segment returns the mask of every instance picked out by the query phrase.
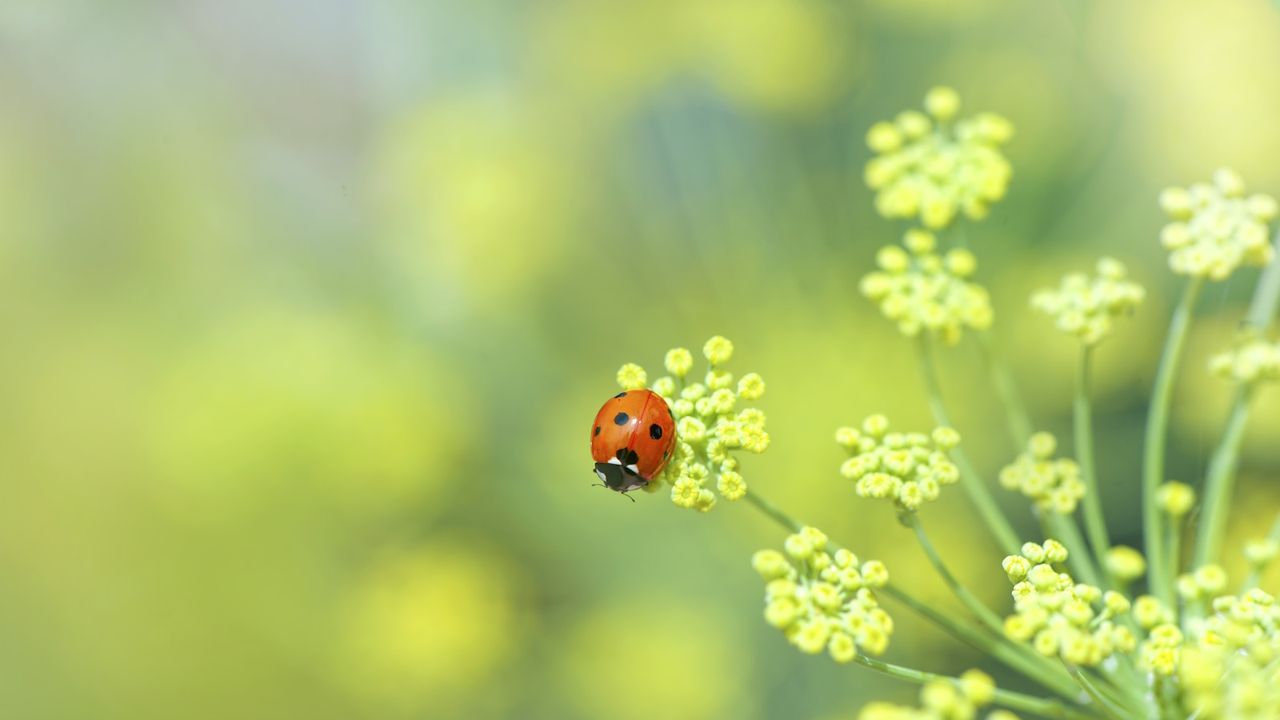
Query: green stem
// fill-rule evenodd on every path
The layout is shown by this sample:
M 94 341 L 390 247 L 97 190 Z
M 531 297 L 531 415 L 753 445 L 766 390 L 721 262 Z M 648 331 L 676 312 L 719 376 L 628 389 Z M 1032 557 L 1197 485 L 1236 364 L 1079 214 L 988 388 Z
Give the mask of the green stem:
M 1166 526 L 1166 541 L 1168 569 L 1168 576 L 1176 579 L 1178 577 L 1181 561 L 1180 557 L 1182 528 L 1180 518 L 1172 518 Z
M 804 526 L 755 492 L 748 490 L 743 498 L 749 503 L 790 532 L 799 532 Z
M 1191 567 L 1195 568 L 1215 562 L 1218 557 L 1225 530 L 1234 483 L 1238 457 L 1249 415 L 1249 403 L 1252 393 L 1250 384 L 1238 387 L 1226 428 L 1211 459 L 1203 493 L 1202 515 L 1198 527 Z
M 1123 707 L 1106 695 L 1090 681 L 1088 677 L 1077 668 L 1064 662 L 1070 674 L 1102 711 L 1106 716 L 1115 720 L 1123 720 L 1134 715 L 1130 709 Z
M 1081 351 L 1076 377 L 1073 414 L 1076 458 L 1086 490 L 1084 501 L 1084 516 L 1086 532 L 1098 567 L 1105 574 L 1105 561 L 1110 545 L 1096 471 L 1090 388 L 1092 357 L 1092 346 L 1083 345 Z
M 1144 544 L 1148 552 L 1148 582 L 1150 592 L 1171 608 L 1174 600 L 1172 579 L 1166 575 L 1167 563 L 1164 557 L 1162 515 L 1156 497 L 1159 486 L 1164 480 L 1164 460 L 1169 411 L 1173 386 L 1190 325 L 1194 307 L 1204 283 L 1203 278 L 1193 277 L 1187 284 L 1173 316 L 1157 372 L 1146 427 L 1144 450 L 1143 483 Z
M 978 342 L 983 359 L 992 383 L 1005 410 L 1006 420 L 1010 437 L 1015 447 L 1020 449 L 1025 447 L 1033 432 L 1031 422 L 1011 373 L 992 346 L 992 340 L 987 332 L 977 332 Z
M 1003 623 L 997 614 L 985 605 L 964 586 L 950 571 L 934 547 L 915 512 L 903 512 L 898 516 L 905 525 L 913 530 L 919 543 L 932 565 L 955 595 L 985 625 L 997 634 L 1003 635 Z
M 1197 530 L 1192 568 L 1215 562 L 1218 556 L 1225 529 L 1240 447 L 1248 419 L 1252 390 L 1247 385 L 1237 389 L 1226 428 L 1212 458 L 1203 493 L 1203 514 Z M 1280 261 L 1273 259 L 1262 271 L 1244 321 L 1244 330 L 1262 333 L 1269 327 L 1280 304 Z M 1273 241 L 1276 251 L 1280 254 L 1280 230 Z
M 1045 528 L 1050 535 L 1061 541 L 1068 551 L 1068 563 L 1076 577 L 1088 584 L 1102 588 L 1101 576 L 1094 564 L 1078 528 L 1072 516 L 1065 516 L 1048 510 L 1044 515 Z
M 1049 718 L 1068 720 L 1084 720 L 1096 716 L 1070 708 L 1057 701 L 1039 698 L 1007 690 L 996 689 L 994 703 L 1008 708 L 1037 714 Z M 944 681 L 959 685 L 961 681 L 957 678 L 911 669 L 872 659 L 862 655 L 856 655 L 853 661 L 865 667 L 892 677 L 919 684 L 937 681 Z
M 1007 666 L 1071 701 L 1076 701 L 1079 695 L 1078 688 L 1069 676 L 1060 672 L 1051 664 L 1043 661 L 1041 657 L 1028 654 L 1025 647 L 1017 645 L 1002 635 L 995 637 L 956 620 L 890 583 L 881 589 L 884 593 L 936 625 L 960 641 L 994 658 Z
M 1021 545 L 1017 535 L 962 449 L 957 447 L 950 452 L 961 474 L 965 490 L 982 517 L 983 522 L 994 534 L 1006 553 L 1012 554 L 1017 553 Z M 916 340 L 917 354 L 930 406 L 935 421 L 939 426 L 953 427 L 942 399 L 929 339 L 922 333 Z
M 1252 566 L 1241 588 L 1241 594 L 1258 586 L 1262 575 L 1269 563 L 1264 562 L 1259 564 Z M 1278 515 L 1272 526 L 1267 538 L 1271 542 L 1276 543 L 1280 543 L 1280 515 Z

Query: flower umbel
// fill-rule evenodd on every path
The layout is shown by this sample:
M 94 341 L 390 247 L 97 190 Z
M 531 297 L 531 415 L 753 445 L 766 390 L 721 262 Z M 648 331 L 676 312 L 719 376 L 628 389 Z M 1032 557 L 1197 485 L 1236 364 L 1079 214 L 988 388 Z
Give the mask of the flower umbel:
M 764 393 L 765 383 L 757 373 L 749 373 L 737 379 L 722 366 L 732 358 L 734 347 L 728 339 L 717 336 L 706 341 L 702 352 L 710 365 L 702 382 L 689 382 L 688 377 L 694 363 L 693 353 L 684 348 L 675 348 L 666 353 L 664 364 L 669 374 L 654 381 L 650 388 L 666 400 L 676 423 L 678 440 L 672 457 L 660 477 L 671 483 L 671 498 L 676 505 L 706 512 L 714 506 L 717 494 L 727 500 L 737 500 L 745 496 L 747 488 L 734 453 L 739 450 L 755 453 L 763 453 L 769 444 L 764 411 L 742 405 L 759 399 Z M 618 371 L 617 380 L 624 389 L 643 387 L 648 374 L 639 365 L 627 364 Z M 644 489 L 657 490 L 659 478 L 655 478 Z
M 1064 277 L 1057 288 L 1043 289 L 1034 294 L 1031 301 L 1033 307 L 1054 317 L 1058 328 L 1077 337 L 1086 345 L 1095 345 L 1110 335 L 1114 318 L 1131 313 L 1144 300 L 1145 292 L 1142 287 L 1127 279 L 1126 269 L 1119 261 L 1105 257 L 1097 263 L 1097 274 L 1092 277 L 1079 273 L 1070 274 Z
M 1055 436 L 1041 431 L 1030 438 L 1027 450 L 1018 456 L 1015 462 L 1005 467 L 999 475 L 1000 484 L 1007 490 L 1017 491 L 1032 499 L 1040 510 L 1065 515 L 1073 513 L 1080 499 L 1084 497 L 1086 490 L 1076 461 L 1065 458 L 1052 459 L 1056 446 Z
M 1243 384 L 1258 382 L 1274 382 L 1280 379 L 1280 342 L 1269 342 L 1260 338 L 1253 337 L 1241 339 L 1233 350 L 1215 355 L 1210 362 L 1210 370 L 1219 377 Z
M 1012 173 L 1012 167 L 999 150 L 1013 135 L 1013 127 L 1005 118 L 989 113 L 983 113 L 958 121 L 954 120 L 961 102 L 953 89 L 940 87 L 930 91 L 925 100 L 927 114 L 912 110 L 902 112 L 891 122 L 878 122 L 867 133 L 867 145 L 878 155 L 866 164 L 865 179 L 869 187 L 877 193 L 875 202 L 878 213 L 887 218 L 918 218 L 925 227 L 936 229 L 947 227 L 960 212 L 974 221 L 985 218 L 991 206 L 1005 195 Z
M 937 499 L 942 486 L 956 483 L 960 476 L 959 470 L 946 453 L 960 443 L 959 434 L 949 428 L 939 427 L 932 434 L 888 432 L 889 422 L 884 416 L 874 415 L 865 419 L 860 430 L 849 427 L 839 428 L 835 439 L 852 454 L 840 467 L 842 476 L 854 480 L 857 494 L 862 497 L 891 499 L 901 509 L 914 512 L 923 502 Z
M 993 315 L 988 293 L 982 286 L 965 280 L 976 270 L 976 259 L 967 249 L 954 249 L 941 256 L 936 252 L 936 238 L 927 231 L 912 229 L 904 237 L 905 250 L 895 245 L 882 247 L 877 256 L 878 270 L 863 276 L 860 287 L 863 294 L 878 304 L 885 317 L 896 323 L 904 335 L 912 338 L 925 329 L 936 334 L 950 345 L 960 340 L 964 328 L 982 330 L 991 326 Z
M 1243 179 L 1227 168 L 1215 172 L 1211 183 L 1197 183 L 1186 189 L 1175 187 L 1166 189 L 1160 196 L 1160 205 L 1174 221 L 1164 227 L 1161 233 L 1161 242 L 1170 252 L 1170 266 L 1175 273 L 1222 281 L 1241 265 L 1261 266 L 1270 262 L 1274 253 L 1268 238 L 1268 223 L 1277 216 L 1277 203 L 1271 196 L 1263 194 L 1245 195 Z
M 784 552 L 763 549 L 754 555 L 751 564 L 766 582 L 765 619 L 769 624 L 782 630 L 789 641 L 803 652 L 816 655 L 825 649 L 838 663 L 850 662 L 859 652 L 878 656 L 886 650 L 893 631 L 893 620 L 879 605 L 873 591 L 888 583 L 888 572 L 883 564 L 875 560 L 862 562 L 850 551 L 842 549 L 828 552 L 826 535 L 810 526 L 785 539 Z
M 1107 592 L 1088 584 L 1077 584 L 1069 574 L 1053 568 L 1067 561 L 1067 549 L 1051 538 L 1042 544 L 1026 543 L 1020 555 L 1007 556 L 1002 564 L 1013 586 L 1014 614 L 1005 619 L 1005 634 L 1012 640 L 1029 643 L 1036 652 L 1044 656 L 1061 658 L 1070 664 L 1087 667 L 1095 666 L 1118 651 L 1132 651 L 1137 641 L 1129 628 L 1111 619 L 1128 611 L 1130 603 L 1117 593 Z

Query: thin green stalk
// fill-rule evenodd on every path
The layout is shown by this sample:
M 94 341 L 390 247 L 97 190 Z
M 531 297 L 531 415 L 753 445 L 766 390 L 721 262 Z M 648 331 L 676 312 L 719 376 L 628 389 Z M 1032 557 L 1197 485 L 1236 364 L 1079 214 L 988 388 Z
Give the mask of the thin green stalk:
M 1157 372 L 1147 421 L 1144 448 L 1143 485 L 1144 543 L 1148 553 L 1148 582 L 1150 592 L 1168 606 L 1173 606 L 1174 599 L 1172 578 L 1167 576 L 1167 562 L 1164 557 L 1162 517 L 1156 497 L 1159 486 L 1164 480 L 1164 466 L 1167 429 L 1173 385 L 1187 337 L 1195 304 L 1204 283 L 1203 278 L 1195 277 L 1188 281 L 1173 317 Z
M 1068 700 L 1075 701 L 1079 699 L 1079 689 L 1068 675 L 1057 671 L 1055 666 L 1027 653 L 1025 647 L 1017 645 L 1004 636 L 995 637 L 956 620 L 891 583 L 883 588 L 884 593 L 936 625 L 960 641 L 996 659 L 1010 668 L 1037 682 Z
M 1182 522 L 1179 517 L 1166 525 L 1166 543 L 1168 568 L 1167 570 L 1169 577 L 1178 578 L 1181 562 L 1181 550 Z
M 934 547 L 915 512 L 904 512 L 899 515 L 899 519 L 908 527 L 913 530 L 918 541 L 932 565 L 955 595 L 985 625 L 997 634 L 1003 635 L 1003 623 L 999 616 L 976 597 L 952 574 Z
M 1016 553 L 1021 545 L 1012 526 L 1002 512 L 980 476 L 969 461 L 966 453 L 960 448 L 955 448 L 950 453 L 961 473 L 963 486 L 982 517 L 984 525 L 991 529 L 1005 552 L 1011 554 Z M 936 423 L 942 426 L 953 427 L 942 399 L 929 339 L 923 334 L 917 337 L 917 355 L 928 397 L 929 404 Z
M 1073 517 L 1063 515 L 1050 511 L 1045 513 L 1043 520 L 1047 534 L 1061 541 L 1068 551 L 1068 564 L 1077 578 L 1085 583 L 1099 587 L 1103 586 L 1101 582 L 1102 575 L 1095 566 Z
M 1110 546 L 1096 472 L 1090 386 L 1092 359 L 1092 347 L 1083 344 L 1077 369 L 1073 408 L 1074 440 L 1077 461 L 1086 490 L 1084 501 L 1084 516 L 1086 532 L 1098 567 L 1105 576 L 1105 558 Z
M 1114 720 L 1123 720 L 1136 714 L 1130 708 L 1122 706 L 1107 696 L 1086 677 L 1077 667 L 1064 663 L 1070 674 L 1104 713 L 1108 717 Z
M 1225 429 L 1211 460 L 1203 492 L 1202 512 L 1195 543 L 1191 567 L 1195 568 L 1215 562 L 1218 558 L 1225 530 L 1238 462 L 1238 457 L 1249 415 L 1251 386 L 1244 385 L 1239 388 Z
M 1241 594 L 1258 586 L 1262 575 L 1269 563 L 1266 562 L 1252 566 L 1241 588 Z M 1278 515 L 1272 526 L 1267 538 L 1268 541 L 1275 543 L 1280 543 L 1280 515 Z
M 1032 425 L 1011 372 L 992 347 L 992 340 L 987 332 L 977 332 L 978 344 L 981 351 L 983 362 L 986 367 L 992 383 L 1005 410 L 1006 420 L 1009 433 L 1014 446 L 1020 449 L 1025 447 L 1033 432 Z
M 1226 428 L 1212 459 L 1202 496 L 1203 504 L 1202 519 L 1198 526 L 1193 557 L 1193 567 L 1211 563 L 1217 559 L 1225 528 L 1233 487 L 1238 455 L 1249 413 L 1249 406 L 1252 395 L 1249 386 L 1242 386 L 1236 393 Z M 1280 261 L 1273 260 L 1263 269 L 1244 321 L 1245 329 L 1261 333 L 1268 328 L 1280 307 Z M 1272 241 L 1276 251 L 1280 253 L 1280 230 Z
M 748 490 L 744 496 L 745 500 L 771 519 L 791 532 L 799 532 L 804 526 L 755 492 Z
M 994 703 L 1012 709 L 1033 713 L 1049 718 L 1068 720 L 1083 720 L 1097 716 L 1070 708 L 1055 700 L 1039 698 L 1007 690 L 996 689 Z M 854 662 L 868 668 L 895 678 L 919 684 L 937 681 L 946 681 L 959 685 L 960 679 L 912 669 L 872 659 L 862 655 L 855 655 Z

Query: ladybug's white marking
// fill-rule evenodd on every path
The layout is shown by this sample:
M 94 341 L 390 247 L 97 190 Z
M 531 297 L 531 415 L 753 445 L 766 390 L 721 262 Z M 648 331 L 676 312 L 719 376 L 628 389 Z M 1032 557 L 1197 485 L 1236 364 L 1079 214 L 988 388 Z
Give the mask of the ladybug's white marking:
M 609 458 L 608 463 L 612 464 L 621 465 L 621 461 L 616 457 L 613 457 Z
M 595 471 L 602 483 L 606 480 L 606 476 L 605 475 L 601 470 L 597 469 Z
M 627 470 L 634 474 L 638 474 L 638 468 L 636 464 L 626 465 Z

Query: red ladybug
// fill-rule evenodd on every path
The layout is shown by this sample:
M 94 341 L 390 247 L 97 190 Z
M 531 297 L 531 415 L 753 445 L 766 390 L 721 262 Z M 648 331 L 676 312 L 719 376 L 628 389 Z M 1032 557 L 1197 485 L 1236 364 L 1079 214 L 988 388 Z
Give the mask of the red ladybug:
M 621 392 L 606 401 L 596 416 L 591 433 L 591 451 L 595 464 L 594 471 L 607 488 L 623 493 L 647 485 L 665 466 L 673 450 L 676 439 L 675 423 L 668 405 L 660 395 L 649 390 L 640 389 Z

